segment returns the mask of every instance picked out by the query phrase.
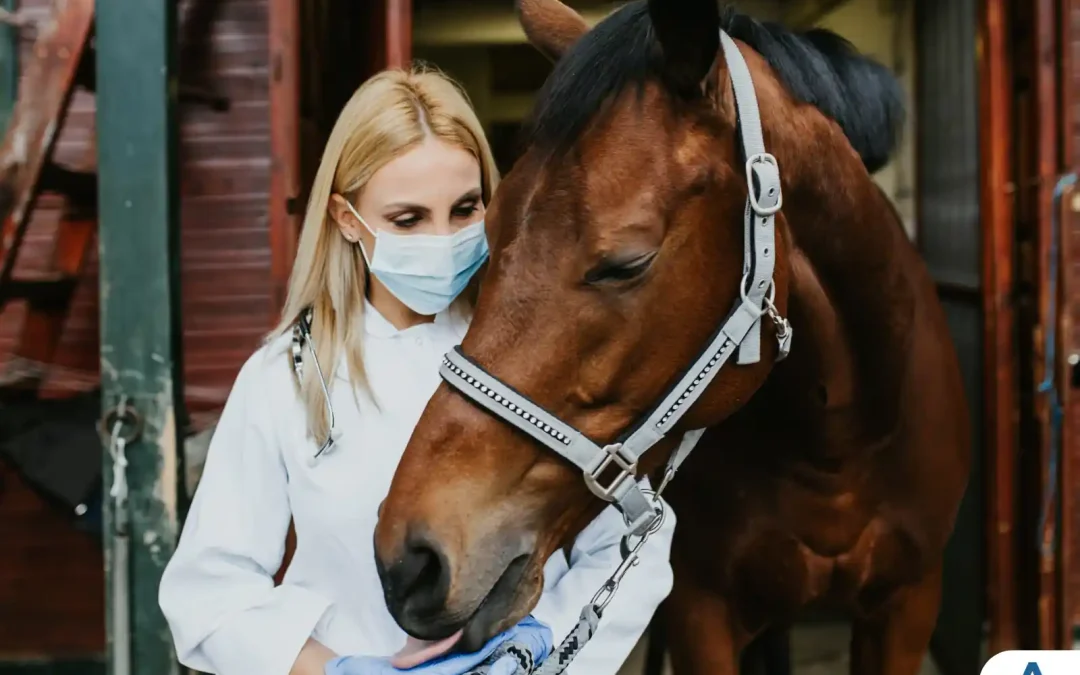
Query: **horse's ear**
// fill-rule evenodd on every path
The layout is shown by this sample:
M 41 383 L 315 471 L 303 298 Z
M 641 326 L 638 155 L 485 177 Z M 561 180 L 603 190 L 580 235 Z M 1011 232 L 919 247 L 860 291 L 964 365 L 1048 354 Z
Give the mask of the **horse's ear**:
M 700 91 L 700 85 L 707 75 L 716 57 L 719 47 L 719 35 L 720 13 L 717 0 L 649 0 L 648 6 L 651 20 L 663 53 L 665 74 L 676 87 L 687 92 Z
M 558 0 L 515 0 L 520 22 L 530 43 L 552 61 L 556 61 L 583 35 L 589 30 L 589 26 L 577 12 Z

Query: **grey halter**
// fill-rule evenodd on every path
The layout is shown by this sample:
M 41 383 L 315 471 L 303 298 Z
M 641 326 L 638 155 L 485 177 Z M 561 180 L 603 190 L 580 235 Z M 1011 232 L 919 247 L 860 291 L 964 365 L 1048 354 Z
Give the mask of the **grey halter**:
M 721 43 L 730 72 L 737 110 L 737 126 L 741 136 L 748 193 L 744 216 L 744 272 L 737 302 L 697 360 L 651 412 L 612 443 L 600 446 L 476 364 L 458 347 L 446 354 L 440 372 L 445 381 L 480 405 L 527 434 L 581 469 L 587 486 L 597 496 L 616 505 L 625 518 L 631 535 L 642 536 L 654 523 L 659 514 L 637 481 L 638 459 L 676 426 L 684 414 L 699 398 L 722 367 L 737 353 L 736 363 L 743 365 L 760 361 L 761 319 L 766 314 L 776 325 L 780 360 L 790 351 L 791 327 L 774 306 L 775 215 L 782 207 L 781 185 L 777 160 L 765 150 L 756 95 L 748 67 L 733 40 L 721 30 Z M 705 429 L 687 431 L 668 464 L 659 492 L 668 484 L 701 437 Z M 619 472 L 605 484 L 600 477 L 613 466 Z

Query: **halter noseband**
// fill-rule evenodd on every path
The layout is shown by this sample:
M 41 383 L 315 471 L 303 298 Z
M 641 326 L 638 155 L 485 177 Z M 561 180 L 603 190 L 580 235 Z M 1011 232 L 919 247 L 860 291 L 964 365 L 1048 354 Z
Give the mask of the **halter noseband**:
M 737 364 L 751 364 L 760 361 L 761 319 L 766 313 L 776 325 L 780 360 L 790 351 L 791 327 L 774 307 L 775 214 L 783 207 L 777 159 L 765 151 L 757 99 L 749 70 L 734 40 L 721 30 L 720 39 L 730 73 L 737 109 L 737 128 L 742 140 L 748 193 L 744 216 L 744 271 L 738 301 L 695 362 L 653 410 L 621 435 L 615 443 L 600 446 L 473 362 L 458 346 L 445 356 L 440 372 L 445 381 L 485 408 L 579 467 L 590 490 L 597 496 L 616 505 L 626 519 L 630 535 L 644 535 L 659 514 L 636 480 L 638 458 L 672 430 L 687 410 L 696 402 L 721 368 L 737 352 Z M 664 479 L 657 492 L 662 491 L 703 434 L 704 428 L 686 432 L 668 464 Z M 619 473 L 606 484 L 601 482 L 601 475 L 614 465 Z

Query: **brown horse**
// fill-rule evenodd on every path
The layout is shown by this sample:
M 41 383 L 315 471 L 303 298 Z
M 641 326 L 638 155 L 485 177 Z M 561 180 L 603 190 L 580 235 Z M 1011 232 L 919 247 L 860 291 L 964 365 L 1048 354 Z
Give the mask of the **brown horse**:
M 870 178 L 892 152 L 903 115 L 899 86 L 888 72 L 827 31 L 797 34 L 716 8 L 715 0 L 636 2 L 624 7 L 592 29 L 558 0 L 519 0 L 522 23 L 534 46 L 558 61 L 538 100 L 523 155 L 506 177 L 487 214 L 492 255 L 462 352 L 494 376 L 597 443 L 608 443 L 649 411 L 698 356 L 739 296 L 744 247 L 742 222 L 747 187 L 728 66 L 718 45 L 720 28 L 736 39 L 756 86 L 766 147 L 778 158 L 784 202 L 776 221 L 775 303 L 795 329 L 790 357 L 778 362 L 773 323 L 763 322 L 760 362 L 726 365 L 680 423 L 681 429 L 710 428 L 666 495 L 679 517 L 672 554 L 676 585 L 663 610 L 677 673 L 733 674 L 741 648 L 768 627 L 788 624 L 806 605 L 827 603 L 847 610 L 854 621 L 852 672 L 869 675 L 916 673 L 936 622 L 943 555 L 968 476 L 969 423 L 955 354 L 933 284 L 889 201 Z M 405 590 L 385 584 L 391 613 L 411 633 L 434 640 L 464 626 L 467 649 L 528 614 L 540 591 L 542 564 L 604 507 L 571 464 L 444 383 L 430 401 L 398 468 L 375 535 L 376 556 L 389 577 L 419 555 L 427 569 Z M 535 542 L 516 584 L 487 585 L 492 564 L 511 566 L 506 550 L 520 551 L 522 541 Z M 678 433 L 647 452 L 639 469 L 657 479 Z M 443 610 L 419 616 L 405 610 L 406 599 L 421 594 Z

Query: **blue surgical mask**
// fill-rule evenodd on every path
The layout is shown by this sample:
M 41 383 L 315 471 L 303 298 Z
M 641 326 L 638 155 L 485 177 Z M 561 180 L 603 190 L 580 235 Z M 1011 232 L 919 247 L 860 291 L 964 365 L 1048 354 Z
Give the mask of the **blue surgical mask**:
M 401 302 L 418 314 L 425 316 L 435 315 L 444 310 L 464 289 L 488 256 L 488 248 L 483 219 L 451 235 L 433 235 L 421 234 L 403 235 L 371 228 L 346 199 L 346 204 L 353 214 L 376 239 L 373 257 L 359 244 L 369 270 Z

